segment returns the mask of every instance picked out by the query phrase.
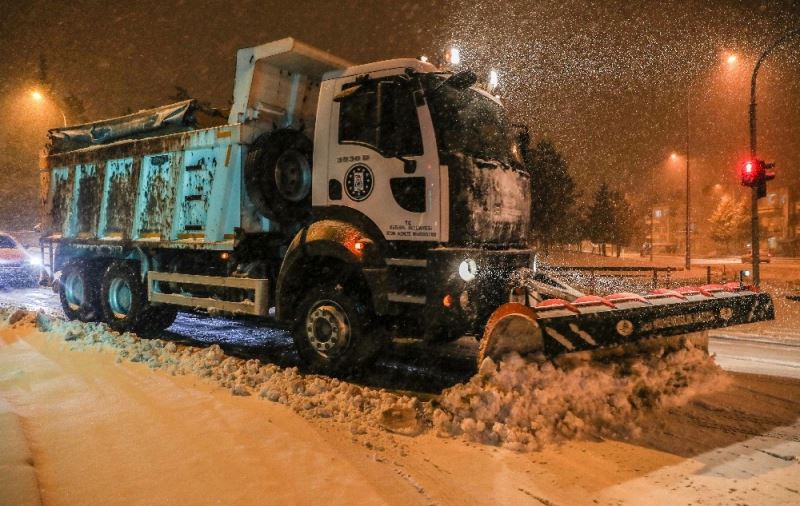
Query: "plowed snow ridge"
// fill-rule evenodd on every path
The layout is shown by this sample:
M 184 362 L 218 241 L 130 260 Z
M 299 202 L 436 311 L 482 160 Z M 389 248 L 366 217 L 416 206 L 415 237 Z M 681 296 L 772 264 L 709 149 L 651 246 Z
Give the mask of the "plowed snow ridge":
M 640 419 L 648 413 L 660 408 L 685 403 L 694 393 L 714 391 L 728 386 L 728 378 L 704 352 L 687 343 L 682 349 L 610 364 L 588 363 L 560 368 L 551 362 L 535 363 L 513 354 L 497 365 L 488 358 L 469 382 L 449 388 L 436 400 L 424 402 L 413 396 L 395 394 L 385 390 L 361 386 L 333 378 L 304 374 L 295 369 L 227 356 L 218 345 L 202 348 L 181 345 L 160 339 L 142 339 L 134 334 L 113 332 L 104 324 L 68 322 L 38 312 L 0 309 L 0 318 L 4 325 L 35 325 L 50 338 L 64 340 L 75 351 L 105 348 L 116 352 L 118 361 L 140 362 L 175 375 L 197 375 L 217 383 L 235 395 L 257 395 L 269 401 L 285 404 L 306 419 L 323 418 L 348 425 L 353 436 L 367 446 L 373 445 L 383 431 L 412 435 L 431 429 L 443 437 L 457 437 L 520 451 L 534 450 L 550 443 L 578 438 L 614 437 L 622 439 L 638 435 Z

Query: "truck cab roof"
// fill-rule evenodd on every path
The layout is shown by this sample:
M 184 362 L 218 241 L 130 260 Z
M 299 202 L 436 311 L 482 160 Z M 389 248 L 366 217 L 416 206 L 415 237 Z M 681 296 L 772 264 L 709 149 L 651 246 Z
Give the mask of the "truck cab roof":
M 438 68 L 432 64 L 427 62 L 412 58 L 400 58 L 396 59 L 386 60 L 349 67 L 345 69 L 332 71 L 328 72 L 323 76 L 323 80 L 326 80 L 365 74 L 395 69 L 406 69 L 410 68 L 416 72 L 423 73 L 439 72 Z

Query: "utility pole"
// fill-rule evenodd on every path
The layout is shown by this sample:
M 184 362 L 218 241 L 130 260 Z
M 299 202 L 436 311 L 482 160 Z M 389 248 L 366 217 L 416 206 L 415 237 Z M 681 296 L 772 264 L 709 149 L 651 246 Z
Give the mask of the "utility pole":
M 800 26 L 787 32 L 770 45 L 761 55 L 758 59 L 755 65 L 751 80 L 751 87 L 749 113 L 750 155 L 750 160 L 757 160 L 756 110 L 756 88 L 758 72 L 763 62 L 769 54 L 779 46 L 794 36 L 800 34 Z M 760 284 L 760 248 L 758 207 L 759 191 L 757 186 L 753 186 L 751 196 L 751 243 L 753 270 L 753 284 L 757 286 Z
M 651 194 L 650 217 L 650 224 L 649 253 L 649 259 L 652 265 L 653 260 L 654 256 L 654 225 L 655 203 L 655 166 L 651 168 Z
M 685 248 L 685 268 L 688 272 L 691 268 L 690 230 L 691 221 L 690 218 L 690 152 L 690 108 L 691 90 L 687 90 L 686 115 L 686 128 L 685 149 L 686 195 L 686 206 L 685 213 L 686 217 Z

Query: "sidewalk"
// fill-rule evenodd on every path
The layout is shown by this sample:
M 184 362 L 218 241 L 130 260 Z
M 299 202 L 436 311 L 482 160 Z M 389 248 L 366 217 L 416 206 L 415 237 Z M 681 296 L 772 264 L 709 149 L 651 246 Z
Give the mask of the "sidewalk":
M 735 327 L 712 330 L 708 333 L 710 338 L 773 344 L 800 348 L 800 329 L 795 326 L 790 327 L 777 324 L 774 322 L 764 322 L 771 325 L 762 325 L 767 328 L 743 329 L 740 327 Z M 798 303 L 798 311 L 800 311 L 800 303 Z
M 0 432 L 3 436 L 0 440 L 0 504 L 35 505 L 41 504 L 38 485 L 32 456 L 27 444 L 27 439 L 21 426 L 19 418 L 12 408 L 4 399 L 0 398 Z

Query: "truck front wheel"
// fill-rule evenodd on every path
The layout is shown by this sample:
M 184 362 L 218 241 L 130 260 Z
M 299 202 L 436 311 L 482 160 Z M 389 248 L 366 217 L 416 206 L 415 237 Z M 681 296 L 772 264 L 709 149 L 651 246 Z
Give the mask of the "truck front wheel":
M 341 286 L 315 288 L 301 303 L 293 336 L 296 347 L 301 358 L 311 371 L 326 374 L 345 374 L 360 366 L 365 365 L 373 359 L 386 341 L 386 333 L 367 304 L 345 292 Z

